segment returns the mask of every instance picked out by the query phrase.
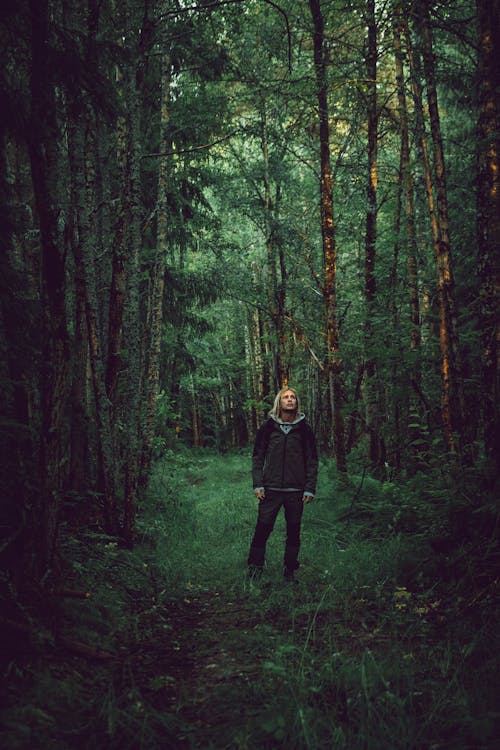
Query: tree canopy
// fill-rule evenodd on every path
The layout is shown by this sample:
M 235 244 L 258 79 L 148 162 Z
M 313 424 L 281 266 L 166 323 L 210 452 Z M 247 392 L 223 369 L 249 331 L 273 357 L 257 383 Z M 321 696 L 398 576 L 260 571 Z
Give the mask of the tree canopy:
M 2 322 L 4 416 L 15 450 L 4 453 L 13 493 L 26 508 L 33 492 L 45 525 L 38 549 L 46 565 L 53 551 L 60 503 L 68 492 L 102 492 L 107 530 L 134 539 L 134 509 L 155 455 L 176 442 L 225 450 L 248 444 L 279 385 L 297 383 L 321 445 L 343 473 L 360 460 L 377 476 L 409 476 L 421 467 L 444 461 L 460 466 L 484 465 L 490 482 L 497 472 L 498 404 L 498 235 L 497 206 L 498 114 L 495 3 L 224 2 L 191 4 L 178 2 L 50 2 L 7 5 L 2 14 L 3 291 Z M 24 477 L 24 461 L 37 467 L 28 483 Z

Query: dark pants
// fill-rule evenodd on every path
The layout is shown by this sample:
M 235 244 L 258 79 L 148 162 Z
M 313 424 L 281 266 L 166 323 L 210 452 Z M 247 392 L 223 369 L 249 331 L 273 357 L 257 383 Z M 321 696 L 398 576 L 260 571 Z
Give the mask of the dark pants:
M 300 531 L 303 508 L 303 491 L 283 492 L 266 489 L 264 499 L 259 501 L 258 518 L 248 557 L 248 565 L 260 567 L 264 566 L 266 543 L 274 527 L 275 521 L 282 506 L 284 507 L 286 526 L 286 540 L 284 558 L 284 565 L 290 572 L 300 567 L 297 559 L 300 546 Z

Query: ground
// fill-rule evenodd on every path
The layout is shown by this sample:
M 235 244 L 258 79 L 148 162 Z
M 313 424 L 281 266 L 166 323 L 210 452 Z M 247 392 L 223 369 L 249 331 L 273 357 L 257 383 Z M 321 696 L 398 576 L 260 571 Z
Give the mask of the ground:
M 98 530 L 68 529 L 60 547 L 66 585 L 91 597 L 39 593 L 37 616 L 13 602 L 9 640 L 3 639 L 6 683 L 0 745 L 11 750 L 257 750 L 446 750 L 493 750 L 500 726 L 494 695 L 498 664 L 496 608 L 498 581 L 491 554 L 480 567 L 471 565 L 471 548 L 436 555 L 426 543 L 428 505 L 408 493 L 403 502 L 399 488 L 373 481 L 342 483 L 332 478 L 327 463 L 322 466 L 317 498 L 305 511 L 297 585 L 283 581 L 284 520 L 281 516 L 269 541 L 264 575 L 257 583 L 247 580 L 246 557 L 256 517 L 256 503 L 249 485 L 249 455 L 217 456 L 202 454 L 171 457 L 158 467 L 147 502 L 138 510 L 138 544 L 130 551 Z M 354 497 L 359 516 L 351 522 Z

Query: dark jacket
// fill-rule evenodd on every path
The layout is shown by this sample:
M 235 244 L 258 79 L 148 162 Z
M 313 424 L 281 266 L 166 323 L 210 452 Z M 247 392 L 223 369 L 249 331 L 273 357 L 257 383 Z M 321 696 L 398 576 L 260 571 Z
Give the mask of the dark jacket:
M 314 434 L 302 413 L 291 423 L 285 423 L 271 416 L 258 430 L 254 446 L 252 461 L 253 488 L 263 487 L 271 489 L 293 489 L 315 494 L 318 465 L 317 449 Z

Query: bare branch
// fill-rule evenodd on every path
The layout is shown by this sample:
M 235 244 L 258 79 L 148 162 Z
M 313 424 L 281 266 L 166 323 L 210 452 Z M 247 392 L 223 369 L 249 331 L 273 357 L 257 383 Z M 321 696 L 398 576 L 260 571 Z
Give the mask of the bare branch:
M 324 371 L 324 366 L 317 356 L 308 342 L 306 336 L 292 317 L 288 315 L 284 315 L 284 319 L 288 321 L 292 327 L 294 333 L 303 345 L 309 352 L 311 356 L 318 366 L 321 371 Z
M 190 148 L 165 152 L 149 153 L 143 154 L 141 158 L 154 158 L 186 154 L 208 149 L 231 138 L 239 132 L 237 131 L 233 131 L 227 135 L 210 143 L 192 147 Z

